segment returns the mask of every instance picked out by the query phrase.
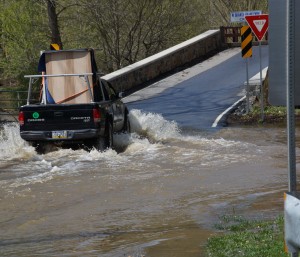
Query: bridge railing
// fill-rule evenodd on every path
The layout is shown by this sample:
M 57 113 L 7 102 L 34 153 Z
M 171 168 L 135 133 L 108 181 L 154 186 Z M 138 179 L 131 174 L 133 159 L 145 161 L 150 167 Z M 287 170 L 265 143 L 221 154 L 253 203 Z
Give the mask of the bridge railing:
M 152 82 L 165 75 L 175 70 L 181 69 L 190 64 L 204 60 L 222 50 L 221 41 L 221 36 L 220 29 L 206 31 L 197 36 L 194 37 L 179 44 L 164 50 L 135 63 L 113 72 L 102 77 L 104 79 L 108 81 L 119 91 L 123 91 L 127 94 L 140 89 L 148 83 L 152 81 Z
M 237 47 L 241 46 L 241 26 L 222 26 L 221 28 L 220 26 L 221 37 L 223 46 L 232 47 Z M 266 32 L 266 34 L 263 40 L 262 39 L 262 44 L 268 44 L 268 32 Z M 253 40 L 252 44 L 254 45 L 258 45 L 258 42 L 255 36 L 253 34 Z

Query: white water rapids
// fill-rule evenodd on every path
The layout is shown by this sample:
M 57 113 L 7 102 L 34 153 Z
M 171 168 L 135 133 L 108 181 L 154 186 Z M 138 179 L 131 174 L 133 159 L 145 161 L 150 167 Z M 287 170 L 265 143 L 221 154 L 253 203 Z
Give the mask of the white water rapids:
M 238 142 L 221 138 L 209 139 L 199 135 L 185 135 L 181 133 L 176 123 L 165 120 L 160 114 L 144 113 L 139 110 L 132 110 L 129 116 L 130 117 L 132 133 L 129 135 L 125 134 L 115 135 L 114 145 L 116 149 L 122 152 L 118 154 L 115 150 L 109 150 L 105 152 L 78 150 L 74 151 L 70 149 L 49 148 L 49 151 L 45 154 L 40 155 L 26 142 L 19 137 L 19 128 L 17 123 L 5 124 L 0 132 L 0 169 L 2 172 L 10 172 L 14 179 L 2 180 L 1 183 L 2 188 L 9 187 L 16 187 L 27 184 L 40 183 L 44 182 L 57 176 L 72 175 L 85 171 L 86 167 L 96 161 L 101 163 L 107 168 L 120 169 L 124 166 L 139 171 L 142 162 L 146 165 L 150 160 L 150 165 L 158 159 L 164 159 L 169 162 L 184 164 L 196 162 L 201 167 L 206 166 L 225 165 L 236 162 L 247 162 L 255 159 L 260 150 L 252 148 L 249 143 Z M 23 175 L 15 179 L 14 173 L 18 173 Z M 191 169 L 198 169 L 199 167 L 190 166 Z M 134 161 L 137 157 L 139 162 Z

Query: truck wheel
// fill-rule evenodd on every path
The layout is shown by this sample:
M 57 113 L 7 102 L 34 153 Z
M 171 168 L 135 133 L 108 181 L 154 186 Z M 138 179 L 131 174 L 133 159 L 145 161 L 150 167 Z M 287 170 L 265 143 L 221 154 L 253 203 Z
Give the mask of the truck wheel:
M 125 133 L 131 133 L 131 127 L 130 122 L 127 114 L 125 117 L 125 119 L 123 129 L 122 131 Z
M 113 148 L 113 128 L 111 123 L 109 121 L 107 128 L 105 129 L 107 129 L 105 134 L 106 148 Z
M 46 150 L 46 145 L 45 143 L 37 142 L 29 142 L 30 145 L 33 146 L 38 154 L 45 154 Z
M 94 147 L 97 149 L 95 150 L 102 151 L 103 151 L 107 148 L 105 143 L 105 139 L 104 137 L 101 137 L 97 138 L 97 139 L 94 145 Z
M 105 132 L 105 133 L 104 137 L 101 137 L 97 138 L 95 145 L 95 148 L 99 151 L 105 151 L 106 149 L 113 148 L 113 131 L 112 126 L 110 122 L 108 122 Z

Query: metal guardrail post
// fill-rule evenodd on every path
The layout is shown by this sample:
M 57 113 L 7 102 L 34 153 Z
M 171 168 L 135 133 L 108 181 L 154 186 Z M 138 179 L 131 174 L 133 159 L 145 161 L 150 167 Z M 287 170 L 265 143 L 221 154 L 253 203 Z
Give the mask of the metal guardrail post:
M 17 103 L 18 109 L 20 106 L 20 94 L 18 90 L 17 92 L 17 101 L 18 99 Z

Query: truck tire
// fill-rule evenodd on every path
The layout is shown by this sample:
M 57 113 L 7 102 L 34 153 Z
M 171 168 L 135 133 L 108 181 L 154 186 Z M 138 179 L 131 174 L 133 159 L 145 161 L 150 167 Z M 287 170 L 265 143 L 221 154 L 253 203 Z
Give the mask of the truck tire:
M 104 137 L 101 137 L 97 138 L 95 145 L 95 148 L 99 151 L 104 151 L 110 148 L 113 148 L 113 130 L 112 125 L 109 121 L 106 127 L 105 132 L 105 133 Z
M 131 128 L 130 121 L 128 115 L 129 114 L 126 114 L 124 122 L 124 125 L 122 131 L 124 133 L 131 133 Z
M 38 142 L 29 142 L 29 145 L 35 148 L 35 151 L 39 154 L 45 154 L 46 150 L 46 143 Z

